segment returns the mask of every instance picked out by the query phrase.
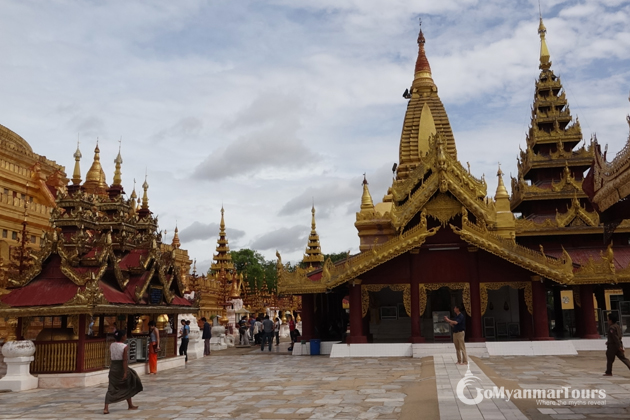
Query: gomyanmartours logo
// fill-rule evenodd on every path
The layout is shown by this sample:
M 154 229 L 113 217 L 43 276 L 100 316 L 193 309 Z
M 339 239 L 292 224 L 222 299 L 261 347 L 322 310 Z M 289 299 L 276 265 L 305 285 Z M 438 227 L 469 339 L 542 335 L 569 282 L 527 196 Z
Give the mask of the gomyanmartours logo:
M 456 389 L 456 394 L 460 401 L 468 405 L 475 405 L 481 403 L 484 399 L 502 399 L 506 401 L 513 399 L 536 399 L 539 405 L 605 405 L 606 391 L 602 389 L 573 389 L 569 386 L 552 389 L 527 389 L 507 390 L 503 387 L 494 386 L 491 390 L 480 387 L 475 387 L 476 395 L 472 398 L 467 397 L 464 391 L 476 381 L 481 386 L 481 380 L 472 374 L 469 365 L 466 374 L 458 383 Z M 561 403 L 554 400 L 564 400 L 568 400 L 572 399 L 575 401 L 564 401 Z M 471 397 L 474 391 L 471 391 Z

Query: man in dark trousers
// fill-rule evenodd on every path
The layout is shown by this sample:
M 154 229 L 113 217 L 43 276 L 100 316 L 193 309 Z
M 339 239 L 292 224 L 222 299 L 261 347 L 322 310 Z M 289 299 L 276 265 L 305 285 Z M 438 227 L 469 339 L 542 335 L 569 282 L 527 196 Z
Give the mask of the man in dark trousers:
M 179 348 L 179 352 L 180 356 L 185 355 L 185 360 L 187 363 L 188 359 L 187 354 L 187 350 L 189 342 L 189 335 L 190 329 L 189 325 L 190 321 L 182 320 L 181 321 L 182 325 L 180 338 L 181 338 L 181 343 Z
M 622 341 L 623 332 L 618 322 L 618 316 L 614 313 L 609 313 L 608 315 L 607 346 L 606 356 L 607 358 L 607 366 L 604 376 L 612 376 L 612 366 L 616 356 L 630 369 L 630 360 L 626 359 Z
M 212 336 L 211 331 L 211 327 L 209 323 L 207 321 L 205 317 L 202 317 L 202 321 L 204 322 L 203 327 L 202 339 L 204 340 L 204 356 L 209 356 L 211 353 L 210 344 L 210 340 Z
M 455 318 L 452 320 L 445 316 L 444 319 L 447 322 L 452 326 L 453 338 L 453 342 L 455 346 L 457 357 L 458 362 L 456 363 L 459 365 L 468 365 L 465 343 L 465 317 L 458 305 L 454 307 Z
M 262 323 L 263 332 L 261 343 L 261 351 L 263 351 L 266 342 L 268 341 L 268 345 L 269 351 L 271 351 L 273 338 L 274 328 L 274 323 L 270 319 L 269 315 L 266 315 Z

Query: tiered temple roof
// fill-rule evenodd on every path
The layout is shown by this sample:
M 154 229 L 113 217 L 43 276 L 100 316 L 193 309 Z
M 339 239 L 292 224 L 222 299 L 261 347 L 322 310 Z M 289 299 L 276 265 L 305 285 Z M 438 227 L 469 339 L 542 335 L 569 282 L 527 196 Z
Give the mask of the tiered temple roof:
M 116 173 L 111 187 L 105 184 L 97 145 L 93 164 L 84 184 L 80 185 L 79 149 L 75 154 L 76 163 L 72 183 L 66 193 L 59 195 L 51 217 L 54 232 L 44 234 L 41 249 L 29 252 L 21 269 L 9 272 L 9 293 L 0 298 L 0 314 L 11 317 L 87 314 L 188 313 L 196 310 L 196 305 L 184 298 L 183 273 L 173 252 L 164 252 L 161 246 L 161 235 L 157 229 L 157 220 L 148 208 L 147 181 L 143 185 L 146 205 L 139 212 L 135 207 L 135 199 L 124 199 L 120 168 L 122 160 L 119 154 L 115 161 Z
M 535 92 L 530 127 L 526 140 L 526 150 L 520 153 L 517 178 L 512 178 L 512 189 L 511 210 L 523 214 L 523 220 L 519 222 L 517 233 L 524 234 L 535 232 L 539 233 L 540 229 L 532 228 L 530 222 L 541 224 L 548 220 L 553 222 L 558 214 L 570 212 L 575 198 L 588 211 L 592 211 L 582 188 L 582 174 L 590 166 L 593 156 L 592 149 L 584 146 L 576 150 L 576 146 L 582 141 L 582 134 L 578 118 L 573 120 L 560 78 L 556 76 L 551 68 L 550 56 L 545 39 L 546 30 L 541 17 L 538 31 L 541 39 L 540 68 L 541 72 L 535 86 Z

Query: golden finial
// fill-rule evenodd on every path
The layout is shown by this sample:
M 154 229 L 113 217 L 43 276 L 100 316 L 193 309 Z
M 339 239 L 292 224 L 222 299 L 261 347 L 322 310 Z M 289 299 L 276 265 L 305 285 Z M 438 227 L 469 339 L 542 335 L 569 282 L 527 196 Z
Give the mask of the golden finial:
M 504 174 L 501 169 L 501 165 L 499 162 L 498 166 L 498 170 L 497 174 L 498 180 L 498 184 L 495 197 L 495 200 L 501 198 L 509 198 L 509 195 L 503 181 L 503 176 Z
M 147 182 L 147 176 L 145 173 L 145 180 L 143 184 L 142 185 L 144 192 L 142 200 L 142 209 L 146 209 L 145 210 L 149 208 L 148 203 L 149 200 L 148 197 L 147 191 L 149 187 L 149 185 Z
M 75 162 L 72 181 L 74 185 L 80 185 L 81 181 L 80 160 L 82 157 L 82 155 L 79 148 L 80 143 L 78 139 L 77 141 L 77 149 L 74 154 Z
M 177 223 L 174 231 L 174 235 L 172 243 L 172 245 L 175 249 L 179 249 L 181 245 L 181 243 L 178 234 L 178 230 Z
M 224 213 L 224 209 L 222 204 L 221 210 L 221 214 L 220 229 L 220 235 L 225 236 L 225 230 Z
M 550 60 L 550 54 L 547 46 L 545 37 L 546 33 L 546 29 L 543 23 L 542 14 L 540 20 L 538 31 L 541 40 L 540 57 L 540 63 L 539 68 L 542 70 L 546 70 L 550 68 L 552 63 Z
M 313 231 L 317 230 L 316 229 L 315 212 L 314 204 L 313 204 L 311 212 L 312 214 L 312 219 L 311 226 Z
M 374 209 L 374 206 L 373 201 L 368 188 L 368 183 L 366 178 L 366 174 L 364 173 L 363 187 L 363 191 L 361 205 L 361 211 L 369 211 Z
M 114 159 L 115 166 L 115 170 L 113 182 L 113 185 L 120 186 L 122 181 L 121 176 L 121 166 L 123 162 L 121 155 L 121 140 L 119 140 L 119 151 L 117 156 L 115 160 Z
M 415 69 L 414 86 L 418 85 L 427 86 L 432 88 L 435 87 L 432 77 L 430 65 L 425 52 L 425 45 L 426 41 L 421 27 L 421 19 L 419 19 L 420 27 L 419 33 L 417 41 L 419 49 Z M 416 83 L 416 81 L 422 81 L 426 83 Z

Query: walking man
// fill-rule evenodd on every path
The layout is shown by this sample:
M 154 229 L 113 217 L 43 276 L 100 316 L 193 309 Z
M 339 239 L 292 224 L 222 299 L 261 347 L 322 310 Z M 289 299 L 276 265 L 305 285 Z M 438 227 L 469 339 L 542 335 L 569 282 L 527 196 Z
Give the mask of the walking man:
M 452 320 L 445 315 L 444 320 L 452 326 L 452 334 L 457 356 L 457 365 L 467 365 L 468 363 L 465 342 L 465 317 L 461 310 L 459 305 L 454 306 L 455 318 Z
M 268 348 L 271 352 L 273 337 L 274 327 L 274 323 L 270 319 L 269 315 L 266 315 L 262 323 L 262 330 L 261 351 L 264 351 L 264 347 L 266 342 L 268 341 Z
M 189 340 L 189 336 L 190 328 L 187 324 L 189 323 L 189 321 L 181 320 L 182 326 L 180 338 L 181 338 L 181 343 L 179 349 L 179 354 L 180 356 L 184 355 L 186 356 L 185 361 L 187 362 L 188 360 L 187 355 L 187 351 Z
M 202 321 L 204 322 L 203 327 L 202 339 L 204 340 L 204 356 L 209 356 L 211 353 L 210 344 L 210 340 L 212 336 L 211 332 L 211 328 L 205 317 L 202 317 Z
M 614 313 L 609 313 L 608 316 L 607 347 L 606 355 L 607 359 L 607 366 L 604 376 L 612 376 L 612 366 L 616 356 L 630 369 L 630 360 L 626 359 L 622 341 L 623 332 L 618 322 L 618 316 Z

